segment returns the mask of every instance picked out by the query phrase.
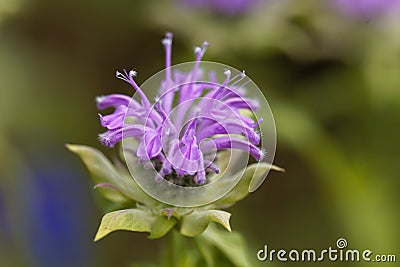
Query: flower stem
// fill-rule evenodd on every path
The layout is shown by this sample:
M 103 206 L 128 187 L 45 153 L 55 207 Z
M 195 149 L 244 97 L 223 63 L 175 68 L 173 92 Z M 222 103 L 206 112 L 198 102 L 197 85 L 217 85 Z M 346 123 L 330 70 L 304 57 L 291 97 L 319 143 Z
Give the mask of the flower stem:
M 168 267 L 173 267 L 175 262 L 177 261 L 176 248 L 175 248 L 177 241 L 177 239 L 175 231 L 173 230 L 167 237 L 167 261 Z
M 173 267 L 180 266 L 179 263 L 180 259 L 179 255 L 179 251 L 181 251 L 183 246 L 183 241 L 180 235 L 174 230 L 172 230 L 166 237 L 166 239 L 164 245 L 164 251 L 163 253 L 161 266 L 166 267 Z

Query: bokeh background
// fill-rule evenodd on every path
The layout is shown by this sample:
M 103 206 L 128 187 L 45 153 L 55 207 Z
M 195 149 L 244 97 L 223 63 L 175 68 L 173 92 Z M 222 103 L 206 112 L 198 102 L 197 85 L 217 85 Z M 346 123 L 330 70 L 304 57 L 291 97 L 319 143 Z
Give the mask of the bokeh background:
M 101 130 L 94 101 L 95 96 L 118 92 L 131 94 L 130 88 L 114 78 L 115 69 L 134 68 L 138 71 L 139 84 L 164 67 L 164 52 L 160 41 L 166 31 L 174 32 L 173 64 L 194 60 L 193 47 L 206 39 L 210 44 L 204 60 L 220 62 L 245 71 L 265 93 L 275 116 L 278 138 L 275 164 L 286 168 L 286 173 L 271 173 L 260 189 L 230 209 L 233 229 L 242 231 L 252 257 L 266 244 L 273 249 L 333 248 L 338 238 L 346 238 L 350 248 L 369 249 L 376 254 L 396 254 L 400 262 L 399 164 L 400 158 L 400 6 L 398 0 L 304 0 L 171 0 L 167 1 L 141 0 L 94 1 L 0 0 L 0 266 L 104 266 L 130 266 L 135 262 L 157 263 L 164 240 L 149 241 L 145 234 L 116 232 L 96 244 L 92 241 L 102 215 L 88 173 L 78 158 L 63 147 L 65 143 L 87 144 L 101 149 L 110 156 L 113 150 L 101 148 L 96 136 Z M 296 266 L 302 264 L 273 262 L 259 266 Z M 323 266 L 355 266 L 344 262 L 323 262 Z M 398 266 L 390 263 L 367 264 L 371 266 Z

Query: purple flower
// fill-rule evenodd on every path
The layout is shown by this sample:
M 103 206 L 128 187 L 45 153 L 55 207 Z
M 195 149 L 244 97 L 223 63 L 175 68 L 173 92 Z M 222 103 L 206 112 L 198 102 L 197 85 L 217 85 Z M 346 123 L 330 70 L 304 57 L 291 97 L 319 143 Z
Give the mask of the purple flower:
M 341 9 L 348 14 L 363 18 L 368 18 L 389 12 L 400 7 L 400 0 L 334 0 L 334 3 Z
M 260 2 L 260 0 L 182 0 L 184 4 L 191 6 L 195 8 L 208 9 L 220 13 L 228 15 L 236 15 L 245 13 L 255 6 L 256 3 Z
M 135 138 L 139 144 L 135 152 L 141 163 L 156 169 L 160 177 L 178 183 L 182 181 L 192 181 L 196 185 L 204 184 L 207 180 L 207 174 L 212 172 L 219 173 L 218 162 L 215 152 L 226 149 L 239 149 L 247 152 L 259 161 L 263 158 L 264 152 L 257 146 L 261 140 L 257 129 L 262 120 L 256 121 L 243 115 L 243 110 L 255 111 L 258 107 L 257 101 L 245 98 L 243 84 L 239 85 L 245 77 L 244 72 L 231 78 L 231 70 L 224 70 L 225 79 L 222 84 L 217 82 L 215 75 L 210 74 L 209 81 L 202 80 L 203 72 L 199 65 L 208 45 L 205 41 L 201 47 L 196 47 L 194 51 L 196 60 L 193 69 L 188 73 L 176 71 L 171 71 L 171 60 L 172 34 L 168 32 L 162 41 L 166 52 L 166 64 L 165 77 L 160 86 L 156 103 L 151 103 L 141 89 L 134 80 L 137 72 L 131 71 L 116 72 L 116 76 L 130 84 L 139 96 L 139 101 L 124 95 L 114 94 L 96 98 L 98 109 L 115 108 L 114 113 L 104 116 L 99 114 L 101 123 L 108 131 L 98 136 L 103 145 L 111 147 L 125 138 Z

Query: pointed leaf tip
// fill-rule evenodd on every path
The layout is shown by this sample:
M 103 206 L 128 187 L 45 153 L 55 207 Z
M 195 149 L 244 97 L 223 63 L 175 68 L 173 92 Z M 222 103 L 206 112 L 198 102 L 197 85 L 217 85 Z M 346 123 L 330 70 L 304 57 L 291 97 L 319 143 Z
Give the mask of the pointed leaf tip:
M 191 237 L 197 236 L 203 232 L 207 227 L 210 222 L 215 222 L 223 226 L 226 230 L 231 231 L 229 220 L 230 220 L 231 214 L 225 211 L 219 210 L 207 210 L 203 211 L 195 211 L 192 213 L 183 217 L 180 232 L 184 235 Z
M 286 172 L 285 169 L 275 165 L 271 165 L 271 170 L 282 172 Z
M 267 173 L 269 170 L 273 170 L 277 171 L 284 172 L 284 169 L 272 164 L 266 163 L 261 163 L 263 164 L 255 165 L 255 167 L 254 172 L 247 190 L 251 193 L 257 190 L 262 184 L 266 177 Z
M 142 210 L 136 209 L 128 209 L 124 210 L 120 210 L 108 213 L 104 215 L 102 219 L 97 233 L 93 241 L 98 241 L 113 231 L 122 230 L 140 232 L 151 232 L 151 226 L 154 220 L 154 216 L 147 212 Z
M 77 146 L 79 145 L 75 145 L 67 143 L 66 142 L 65 146 L 67 149 L 73 152 L 74 152 L 77 150 Z

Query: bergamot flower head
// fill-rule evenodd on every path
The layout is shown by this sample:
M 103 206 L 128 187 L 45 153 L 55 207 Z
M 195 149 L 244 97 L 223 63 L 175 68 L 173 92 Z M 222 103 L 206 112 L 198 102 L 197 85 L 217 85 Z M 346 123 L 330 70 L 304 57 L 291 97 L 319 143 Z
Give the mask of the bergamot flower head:
M 113 108 L 113 112 L 107 115 L 99 114 L 101 125 L 108 130 L 99 135 L 100 142 L 107 147 L 112 147 L 121 142 L 124 162 L 117 161 L 113 164 L 99 151 L 90 147 L 78 145 L 67 145 L 69 149 L 80 156 L 90 171 L 96 188 L 102 189 L 103 196 L 113 204 L 113 211 L 104 215 L 95 240 L 99 240 L 111 232 L 118 230 L 150 232 L 149 238 L 159 238 L 175 228 L 182 235 L 193 237 L 201 234 L 211 222 L 219 223 L 230 232 L 230 213 L 220 209 L 233 205 L 260 186 L 270 169 L 280 169 L 272 164 L 275 150 L 275 127 L 272 113 L 262 93 L 244 72 L 219 63 L 202 61 L 208 45 L 207 41 L 194 49 L 195 61 L 176 65 L 171 65 L 172 47 L 172 34 L 168 32 L 162 42 L 166 52 L 165 63 L 166 68 L 153 76 L 140 86 L 135 81 L 137 72 L 133 70 L 116 71 L 116 76 L 130 85 L 134 92 L 133 96 L 114 94 L 96 97 L 98 110 Z M 219 230 L 214 229 L 214 234 L 218 234 Z M 251 157 L 254 163 L 248 164 Z
M 202 185 L 210 181 L 207 174 L 215 173 L 219 174 L 220 170 L 215 153 L 225 149 L 237 149 L 248 152 L 256 161 L 262 160 L 265 152 L 258 146 L 260 142 L 260 134 L 257 129 L 263 118 L 256 120 L 242 114 L 246 111 L 253 112 L 259 108 L 257 100 L 245 97 L 246 76 L 244 71 L 234 76 L 229 69 L 224 70 L 225 80 L 219 85 L 214 77 L 210 76 L 210 81 L 199 81 L 204 72 L 200 67 L 200 63 L 209 43 L 205 42 L 201 46 L 194 48 L 195 60 L 193 68 L 189 73 L 171 72 L 171 60 L 172 34 L 168 32 L 162 42 L 166 52 L 166 66 L 165 77 L 160 86 L 157 97 L 155 102 L 151 102 L 135 81 L 136 71 L 117 71 L 116 76 L 120 79 L 130 84 L 138 96 L 139 101 L 124 95 L 114 94 L 97 98 L 97 105 L 100 110 L 111 107 L 115 108 L 113 113 L 105 116 L 99 115 L 102 126 L 109 130 L 99 135 L 100 142 L 106 146 L 111 147 L 126 138 L 135 138 L 139 144 L 135 149 L 135 153 L 141 164 L 149 168 L 154 168 L 157 172 L 156 180 L 165 179 L 179 185 Z

